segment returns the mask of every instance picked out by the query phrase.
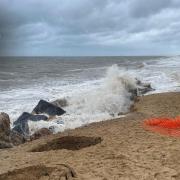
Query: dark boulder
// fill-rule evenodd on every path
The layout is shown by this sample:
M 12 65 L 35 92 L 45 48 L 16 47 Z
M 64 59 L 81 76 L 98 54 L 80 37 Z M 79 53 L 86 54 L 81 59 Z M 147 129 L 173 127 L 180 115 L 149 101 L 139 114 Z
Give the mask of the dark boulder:
M 151 84 L 149 83 L 142 83 L 140 80 L 136 79 L 136 83 L 137 87 L 133 89 L 130 89 L 129 91 L 131 94 L 131 98 L 130 96 L 131 100 L 133 100 L 138 96 L 140 96 L 146 94 L 146 93 L 154 90 L 151 86 Z
M 10 133 L 10 140 L 13 144 L 14 145 L 16 146 L 22 144 L 26 142 L 27 140 L 24 136 L 16 131 L 12 130 Z
M 133 101 L 138 95 L 138 89 L 137 88 L 135 89 L 130 89 L 129 92 L 131 94 L 130 99 L 131 100 Z
M 23 122 L 20 124 L 15 125 L 13 129 L 11 130 L 16 132 L 17 132 L 17 133 L 22 135 L 24 138 L 28 138 L 29 134 L 29 130 L 28 121 L 24 122 Z
M 24 143 L 26 140 L 24 136 L 16 131 L 11 130 L 10 127 L 10 121 L 9 116 L 5 113 L 0 113 L 0 149 L 6 148 L 10 148 L 14 146 L 14 145 L 18 145 Z
M 139 95 L 143 95 L 151 91 L 153 91 L 153 89 L 151 88 L 145 87 L 141 87 L 143 88 L 138 88 L 138 93 Z
M 43 100 L 40 100 L 36 107 L 34 109 L 32 113 L 33 114 L 43 114 L 41 113 L 48 114 L 50 116 L 57 116 L 55 115 L 59 116 L 65 113 L 65 111 L 61 108 L 51 103 L 47 102 Z
M 8 114 L 4 113 L 0 113 L 0 138 L 1 136 L 5 136 L 9 135 L 10 131 L 10 120 Z
M 0 113 L 0 141 L 10 142 L 9 141 L 10 127 L 10 121 L 9 116 L 5 113 Z
M 142 95 L 146 94 L 146 93 L 154 90 L 151 86 L 151 84 L 149 83 L 143 83 L 141 82 L 139 87 L 138 88 L 138 95 Z
M 29 113 L 25 112 L 14 122 L 14 125 L 20 124 L 29 120 L 34 121 L 46 120 L 49 118 L 47 116 L 43 115 L 33 115 Z
M 44 115 L 31 115 L 30 119 L 28 120 L 34 121 L 38 121 L 42 120 L 47 121 L 48 119 L 48 117 Z
M 8 148 L 13 146 L 10 141 L 9 134 L 10 136 L 10 121 L 9 116 L 5 113 L 0 113 L 0 149 L 4 148 Z
M 41 128 L 43 129 L 40 129 L 33 134 L 30 138 L 31 140 L 35 140 L 45 136 L 53 134 L 50 130 L 46 128 Z
M 51 103 L 56 106 L 60 107 L 64 107 L 68 106 L 68 101 L 64 98 L 62 99 L 58 99 L 52 102 Z
M 43 115 L 33 115 L 29 113 L 25 112 L 13 123 L 14 126 L 13 131 L 15 131 L 25 136 L 28 136 L 29 135 L 29 131 L 28 120 L 33 121 L 47 120 L 48 118 L 47 116 Z

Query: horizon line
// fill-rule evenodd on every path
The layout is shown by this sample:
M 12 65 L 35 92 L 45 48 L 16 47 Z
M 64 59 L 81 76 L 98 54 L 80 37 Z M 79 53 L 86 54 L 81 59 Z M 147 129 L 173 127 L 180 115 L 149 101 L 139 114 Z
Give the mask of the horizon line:
M 7 57 L 163 57 L 176 56 L 180 56 L 180 54 L 178 55 L 73 55 L 75 56 L 71 55 L 0 55 L 0 58 Z

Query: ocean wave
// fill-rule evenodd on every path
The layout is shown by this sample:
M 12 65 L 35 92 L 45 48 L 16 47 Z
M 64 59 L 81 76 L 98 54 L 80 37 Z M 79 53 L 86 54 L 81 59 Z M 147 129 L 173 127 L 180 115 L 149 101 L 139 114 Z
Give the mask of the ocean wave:
M 35 80 L 27 86 L 15 87 L 5 91 L 1 91 L 0 98 L 1 105 L 0 110 L 6 112 L 10 115 L 11 121 L 15 121 L 20 114 L 25 111 L 29 113 L 41 98 L 47 101 L 54 101 L 58 99 L 65 99 L 68 104 L 64 107 L 67 113 L 58 118 L 48 122 L 41 121 L 39 122 L 29 122 L 31 133 L 42 127 L 47 127 L 54 128 L 54 132 L 62 131 L 65 129 L 78 127 L 90 123 L 109 119 L 113 117 L 116 117 L 120 114 L 128 112 L 132 103 L 130 90 L 137 87 L 136 78 L 143 82 L 150 83 L 155 90 L 146 94 L 154 93 L 158 93 L 172 91 L 180 91 L 180 64 L 179 57 L 167 57 L 165 58 L 157 58 L 150 60 L 130 61 L 126 62 L 126 64 L 120 63 L 119 66 L 115 65 L 104 68 L 106 67 L 102 63 L 102 68 L 96 67 L 95 70 L 89 72 L 76 75 L 76 73 L 66 73 L 67 78 L 60 78 L 56 76 L 49 78 L 42 78 L 40 82 Z M 126 68 L 129 62 L 131 65 Z M 139 63 L 142 67 L 138 68 Z M 88 76 L 83 79 L 84 75 Z M 100 76 L 96 76 L 96 74 L 100 74 Z M 69 80 L 68 76 L 72 77 Z M 78 79 L 79 75 L 82 78 Z M 97 71 L 99 73 L 93 73 Z M 79 66 L 81 69 L 82 65 Z
M 44 127 L 54 127 L 55 132 L 63 130 L 69 128 L 74 128 L 93 122 L 101 121 L 107 119 L 114 117 L 118 117 L 119 114 L 128 112 L 130 107 L 132 103 L 130 90 L 137 88 L 137 81 L 135 77 L 130 77 L 127 73 L 125 74 L 121 71 L 117 65 L 114 65 L 108 69 L 105 77 L 101 81 L 100 85 L 95 87 L 92 89 L 88 90 L 78 93 L 74 94 L 66 99 L 68 104 L 65 108 L 67 113 L 59 118 L 54 120 L 50 122 L 45 122 Z M 31 133 L 37 130 L 41 127 L 43 127 L 43 122 L 30 122 L 29 124 Z M 63 122 L 59 125 L 59 121 Z

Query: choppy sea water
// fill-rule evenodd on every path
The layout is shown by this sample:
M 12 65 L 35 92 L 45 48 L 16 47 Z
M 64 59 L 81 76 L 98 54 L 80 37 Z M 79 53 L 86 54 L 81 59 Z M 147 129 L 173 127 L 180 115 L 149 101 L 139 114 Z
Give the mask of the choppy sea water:
M 48 122 L 41 121 L 39 122 L 30 122 L 29 124 L 31 132 L 43 127 L 54 127 L 55 132 L 62 131 L 65 129 L 78 127 L 91 122 L 100 121 L 107 119 L 112 118 L 112 114 L 116 115 L 120 112 L 127 112 L 131 104 L 130 97 L 124 84 L 133 85 L 136 78 L 144 82 L 150 83 L 155 90 L 150 93 L 156 93 L 174 91 L 180 91 L 180 56 L 174 57 L 28 57 L 19 57 L 0 58 L 0 112 L 5 112 L 9 114 L 12 122 L 18 118 L 22 112 L 31 112 L 40 99 L 51 101 L 58 99 L 64 98 L 68 100 L 68 106 L 64 108 L 67 113 L 64 115 L 52 121 Z

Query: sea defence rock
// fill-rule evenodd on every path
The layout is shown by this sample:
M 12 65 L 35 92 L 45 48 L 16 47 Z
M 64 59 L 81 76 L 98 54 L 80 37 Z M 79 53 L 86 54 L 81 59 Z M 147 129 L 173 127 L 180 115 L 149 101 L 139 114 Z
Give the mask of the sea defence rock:
M 29 113 L 25 112 L 13 123 L 14 126 L 13 131 L 15 131 L 19 133 L 20 134 L 21 134 L 26 137 L 29 136 L 29 131 L 28 120 L 33 121 L 47 120 L 48 118 L 47 116 L 43 115 L 33 115 Z
M 137 80 L 136 85 L 137 83 L 137 88 L 133 89 L 130 89 L 129 91 L 132 95 L 131 96 L 131 100 L 133 100 L 138 96 L 140 96 L 146 94 L 146 93 L 154 90 L 151 86 L 151 84 L 149 83 L 143 83 L 139 80 Z
M 139 80 L 137 80 L 137 84 L 139 93 L 141 95 L 154 90 L 151 86 L 151 84 L 149 83 L 144 83 Z
M 52 103 L 52 104 L 61 108 L 61 107 L 65 107 L 68 106 L 68 101 L 64 98 L 60 99 L 58 99 L 50 103 Z
M 10 131 L 10 120 L 8 114 L 4 113 L 0 113 L 0 137 L 3 137 L 9 135 Z
M 65 113 L 65 111 L 61 108 L 53 104 L 43 100 L 40 100 L 36 107 L 33 109 L 32 114 L 44 114 L 42 113 L 47 114 L 50 116 L 57 116 L 55 115 L 59 116 Z
M 0 149 L 4 148 L 8 148 L 13 146 L 10 141 L 9 134 L 10 136 L 10 121 L 9 116 L 5 113 L 0 113 Z
M 27 140 L 23 135 L 18 133 L 18 132 L 11 130 L 10 135 L 9 135 L 11 143 L 15 146 L 25 143 Z
M 152 88 L 150 83 L 142 83 L 140 80 L 139 82 L 138 86 L 139 84 L 138 91 L 138 95 L 142 95 L 146 93 L 154 90 L 153 88 Z
M 0 113 L 0 149 L 6 148 L 10 148 L 14 146 L 14 145 L 18 145 L 24 143 L 26 141 L 24 137 L 20 134 L 17 132 L 11 131 L 10 126 L 10 120 L 8 114 L 4 113 Z
M 14 131 L 22 135 L 25 139 L 28 138 L 29 134 L 29 130 L 28 121 L 24 122 L 23 122 L 20 124 L 15 125 L 13 129 L 11 130 Z
M 22 123 L 22 122 L 30 120 L 33 121 L 48 120 L 48 117 L 44 115 L 33 115 L 29 113 L 25 112 L 14 122 L 14 126 L 15 125 Z

